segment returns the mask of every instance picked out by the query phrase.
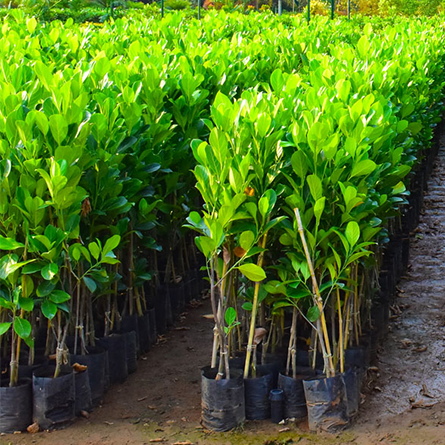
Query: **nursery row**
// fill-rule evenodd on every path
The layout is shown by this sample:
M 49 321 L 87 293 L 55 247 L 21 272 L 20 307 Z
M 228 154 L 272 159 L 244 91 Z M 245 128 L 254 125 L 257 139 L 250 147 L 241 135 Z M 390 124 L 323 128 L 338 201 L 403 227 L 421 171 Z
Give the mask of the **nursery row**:
M 0 281 L 0 338 L 2 363 L 9 362 L 8 383 L 11 388 L 19 383 L 20 363 L 35 364 L 38 356 L 55 356 L 54 378 L 59 376 L 69 353 L 86 357 L 115 332 L 136 330 L 134 323 L 156 318 L 158 333 L 166 329 L 168 307 L 166 289 L 178 308 L 183 305 L 179 289 L 190 289 L 201 275 L 189 227 L 201 233 L 194 241 L 205 257 L 215 323 L 211 368 L 217 368 L 216 381 L 230 379 L 230 358 L 245 350 L 244 377 L 256 376 L 257 345 L 262 344 L 261 360 L 289 342 L 286 375 L 297 376 L 296 348 L 299 342 L 323 355 L 323 371 L 329 379 L 344 372 L 344 350 L 357 344 L 369 325 L 371 301 L 377 291 L 382 247 L 401 222 L 401 212 L 407 196 L 406 186 L 415 181 L 411 168 L 428 147 L 442 110 L 444 75 L 443 26 L 435 19 L 421 22 L 404 20 L 374 31 L 370 23 L 314 21 L 309 28 L 299 17 L 280 21 L 279 17 L 208 14 L 201 23 L 172 14 L 163 21 L 148 20 L 137 22 L 121 20 L 99 27 L 61 23 L 41 24 L 18 13 L 4 21 L 0 33 Z
M 89 347 L 87 354 L 68 353 L 73 350 L 73 336 L 67 337 L 62 366 L 57 379 L 52 378 L 55 370 L 55 357 L 45 355 L 45 333 L 42 329 L 37 331 L 35 341 L 36 356 L 32 364 L 28 364 L 29 352 L 21 353 L 21 363 L 18 371 L 19 385 L 11 387 L 0 387 L 0 431 L 11 433 L 22 430 L 39 428 L 44 430 L 64 427 L 73 422 L 76 416 L 85 416 L 103 402 L 105 393 L 114 385 L 124 382 L 130 374 L 137 370 L 139 358 L 150 350 L 157 340 L 157 335 L 165 333 L 166 328 L 171 327 L 186 308 L 187 303 L 202 291 L 203 281 L 194 277 L 172 290 L 164 289 L 163 306 L 150 309 L 141 317 L 127 315 L 120 320 L 120 332 L 115 332 L 106 337 L 96 338 L 95 347 Z

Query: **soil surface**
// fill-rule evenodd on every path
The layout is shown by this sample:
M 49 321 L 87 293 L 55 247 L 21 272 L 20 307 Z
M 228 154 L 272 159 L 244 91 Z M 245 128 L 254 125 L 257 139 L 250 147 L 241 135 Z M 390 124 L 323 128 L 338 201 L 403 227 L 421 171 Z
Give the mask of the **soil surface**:
M 114 445 L 159 443 L 163 444 L 278 445 L 291 443 L 329 445 L 352 444 L 369 445 L 382 444 L 445 445 L 445 186 L 445 139 L 441 139 L 441 148 L 425 199 L 425 207 L 419 227 L 411 237 L 410 266 L 399 286 L 399 296 L 392 310 L 390 330 L 376 365 L 368 371 L 370 377 L 367 393 L 363 398 L 358 419 L 347 431 L 337 435 L 309 434 L 305 423 L 281 425 L 274 425 L 270 421 L 248 422 L 237 431 L 220 434 L 205 432 L 200 425 L 200 368 L 210 363 L 213 322 L 202 316 L 211 312 L 208 299 L 200 301 L 198 307 L 191 308 L 168 334 L 159 338 L 158 344 L 138 362 L 139 369 L 122 384 L 114 386 L 106 395 L 102 404 L 87 418 L 79 418 L 68 429 L 32 434 L 0 435 L 0 445 Z

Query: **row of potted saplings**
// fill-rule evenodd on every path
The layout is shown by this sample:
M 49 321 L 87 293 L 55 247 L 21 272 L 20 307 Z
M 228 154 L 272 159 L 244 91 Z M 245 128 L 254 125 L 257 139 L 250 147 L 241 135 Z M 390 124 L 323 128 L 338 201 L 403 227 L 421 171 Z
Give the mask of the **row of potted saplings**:
M 202 368 L 202 422 L 205 427 L 217 431 L 225 431 L 235 428 L 246 420 L 262 420 L 271 418 L 273 422 L 278 423 L 285 419 L 301 420 L 307 417 L 311 431 L 337 431 L 347 426 L 358 413 L 363 385 L 370 363 L 375 359 L 377 348 L 387 333 L 392 300 L 397 293 L 397 284 L 407 267 L 409 258 L 409 238 L 407 234 L 417 225 L 420 207 L 417 203 L 421 197 L 426 175 L 420 185 L 415 180 L 412 185 L 412 205 L 390 230 L 391 240 L 377 255 L 380 265 L 379 279 L 362 290 L 369 298 L 361 303 L 371 309 L 364 312 L 362 334 L 357 340 L 353 333 L 349 337 L 342 361 L 338 356 L 337 371 L 335 377 L 325 378 L 325 360 L 318 346 L 307 347 L 306 339 L 311 336 L 312 344 L 316 341 L 315 329 L 311 329 L 295 308 L 285 314 L 284 322 L 287 333 L 283 338 L 288 345 L 287 354 L 281 349 L 281 353 L 268 353 L 267 331 L 262 328 L 256 328 L 252 352 L 256 375 L 244 378 L 245 353 L 229 359 L 231 379 L 218 379 L 218 361 L 215 365 Z M 434 158 L 434 150 L 430 151 L 423 164 Z M 272 322 L 268 330 L 274 329 Z M 425 165 L 425 170 L 432 170 Z
M 0 387 L 0 432 L 5 433 L 28 430 L 32 432 L 63 427 L 71 423 L 76 416 L 85 416 L 101 403 L 105 393 L 111 385 L 124 382 L 128 375 L 137 370 L 137 360 L 141 354 L 146 353 L 157 340 L 157 336 L 166 332 L 185 309 L 187 303 L 199 294 L 206 282 L 201 280 L 194 268 L 180 283 L 159 285 L 154 292 L 147 283 L 147 310 L 142 317 L 135 314 L 122 317 L 119 321 L 120 328 L 106 336 L 94 339 L 94 346 L 88 346 L 86 351 L 77 351 L 73 354 L 74 337 L 67 336 L 63 353 L 63 365 L 58 377 L 53 379 L 55 368 L 55 355 L 45 355 L 48 351 L 48 347 L 55 353 L 54 346 L 48 345 L 53 340 L 47 335 L 48 327 L 43 325 L 36 329 L 34 357 L 30 358 L 31 352 L 25 345 L 20 353 L 19 374 L 19 382 L 17 386 L 9 387 L 5 381 L 9 379 L 8 372 L 9 348 L 4 346 L 0 357 L 2 385 Z
M 396 285 L 408 263 L 409 249 L 408 239 L 401 231 L 402 223 L 389 229 L 392 233 L 391 240 L 383 249 L 378 249 L 379 276 L 378 281 L 371 280 L 362 286 L 360 293 L 362 311 L 358 313 L 360 329 L 352 322 L 353 314 L 349 316 L 350 324 L 344 323 L 342 331 L 334 326 L 339 320 L 326 320 L 327 329 L 334 334 L 333 350 L 327 355 L 318 342 L 315 328 L 311 328 L 303 312 L 294 307 L 284 315 L 286 353 L 268 353 L 270 333 L 275 328 L 273 323 L 266 324 L 268 329 L 260 327 L 255 328 L 251 351 L 251 363 L 246 377 L 246 354 L 249 350 L 238 356 L 230 350 L 229 368 L 230 378 L 225 378 L 227 371 L 218 356 L 217 361 L 201 370 L 202 396 L 202 422 L 205 427 L 218 432 L 231 430 L 247 420 L 261 420 L 270 418 L 277 423 L 285 419 L 301 420 L 308 416 L 309 428 L 313 431 L 333 432 L 344 429 L 358 413 L 364 379 L 371 361 L 387 330 L 391 300 L 396 292 Z M 235 334 L 236 329 L 232 329 L 238 317 L 233 314 L 228 317 L 226 312 L 227 335 Z M 332 358 L 334 371 L 327 377 L 326 364 Z M 405 217 L 406 221 L 410 220 L 417 207 L 413 206 L 411 211 Z M 311 347 L 306 348 L 309 337 Z M 273 313 L 266 320 L 273 320 Z
M 314 431 L 320 430 L 333 432 L 343 428 L 357 415 L 361 398 L 361 390 L 370 358 L 369 344 L 364 341 L 359 346 L 345 350 L 345 371 L 327 379 L 315 378 L 323 375 L 323 361 L 320 353 L 315 354 L 315 367 L 313 367 L 314 356 L 305 350 L 291 348 L 291 364 L 283 357 L 276 356 L 266 359 L 266 363 L 257 366 L 256 378 L 243 378 L 242 368 L 244 364 L 244 358 L 231 359 L 231 380 L 216 380 L 217 368 L 206 367 L 202 369 L 202 420 L 203 426 L 215 431 L 226 431 L 236 427 L 246 420 L 263 420 L 271 418 L 275 424 L 287 419 L 293 421 L 300 421 L 308 416 L 310 429 Z M 258 351 L 258 364 L 262 354 Z
M 254 348 L 255 376 L 243 377 L 243 370 L 245 363 L 245 354 L 230 359 L 230 379 L 217 379 L 218 367 L 207 366 L 202 369 L 202 422 L 204 427 L 218 432 L 227 431 L 240 425 L 246 420 L 262 420 L 271 418 L 273 422 L 278 423 L 285 419 L 298 421 L 308 417 L 310 430 L 315 431 L 321 430 L 333 432 L 343 428 L 357 415 L 361 398 L 361 390 L 371 357 L 371 337 L 366 335 L 362 336 L 358 345 L 348 347 L 344 352 L 344 360 L 342 364 L 338 363 L 339 372 L 329 378 L 325 378 L 323 355 L 313 347 L 308 349 L 301 343 L 297 346 L 297 339 L 306 338 L 308 334 L 302 323 L 296 323 L 287 318 L 287 326 L 289 345 L 287 354 L 264 354 L 261 348 L 264 343 L 263 328 L 257 328 L 255 332 Z M 382 330 L 380 325 L 375 331 L 375 335 Z M 304 327 L 297 330 L 297 324 Z

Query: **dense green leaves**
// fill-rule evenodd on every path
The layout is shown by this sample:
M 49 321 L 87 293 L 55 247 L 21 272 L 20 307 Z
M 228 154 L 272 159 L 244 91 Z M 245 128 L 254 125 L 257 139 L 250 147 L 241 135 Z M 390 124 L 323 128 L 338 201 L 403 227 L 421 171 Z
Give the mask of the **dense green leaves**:
M 363 267 L 375 267 L 371 258 L 376 242 L 386 242 L 388 225 L 407 201 L 411 167 L 429 142 L 442 110 L 444 49 L 443 31 L 436 18 L 421 22 L 398 19 L 374 31 L 367 20 L 338 22 L 314 21 L 309 30 L 300 17 L 277 18 L 273 15 L 209 13 L 201 24 L 173 14 L 164 20 L 116 21 L 97 28 L 56 21 L 43 25 L 32 18 L 6 18 L 0 31 L 2 68 L 0 109 L 0 286 L 6 291 L 1 304 L 11 322 L 19 311 L 40 311 L 49 319 L 69 309 L 68 301 L 92 293 L 94 302 L 128 286 L 132 294 L 152 276 L 151 250 L 167 255 L 170 270 L 178 269 L 175 256 L 184 223 L 197 232 L 196 245 L 205 256 L 208 273 L 221 291 L 229 289 L 224 280 L 234 274 L 246 310 L 254 310 L 252 287 L 257 289 L 257 298 L 277 314 L 297 305 L 312 323 L 321 316 L 314 304 L 309 268 L 294 218 L 294 208 L 300 210 L 304 232 L 324 303 L 340 288 L 342 299 L 355 288 Z M 233 327 L 235 306 L 223 295 L 223 323 Z M 199 193 L 206 205 L 196 209 Z M 273 284 L 255 285 L 268 277 Z

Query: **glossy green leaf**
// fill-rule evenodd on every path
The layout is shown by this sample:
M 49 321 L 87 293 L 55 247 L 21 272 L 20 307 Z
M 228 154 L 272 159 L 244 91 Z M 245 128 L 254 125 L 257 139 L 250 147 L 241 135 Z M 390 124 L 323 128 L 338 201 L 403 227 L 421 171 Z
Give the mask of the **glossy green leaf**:
M 92 242 L 88 244 L 88 249 L 92 256 L 97 260 L 99 260 L 100 255 L 101 251 L 99 246 L 96 242 Z
M 353 221 L 352 221 L 348 223 L 345 231 L 345 235 L 350 247 L 352 248 L 355 246 L 359 239 L 360 235 L 360 228 L 357 222 Z
M 104 246 L 102 250 L 102 255 L 105 256 L 110 252 L 117 248 L 122 238 L 118 235 L 114 235 L 106 241 Z
M 316 201 L 322 198 L 323 194 L 323 190 L 322 183 L 319 177 L 315 175 L 308 175 L 307 180 L 310 190 L 312 196 L 315 201 Z
M 364 176 L 368 175 L 373 172 L 376 168 L 376 165 L 374 161 L 367 159 L 357 163 L 353 168 L 350 175 L 351 180 L 353 177 L 360 176 Z
M 41 308 L 42 312 L 44 316 L 50 320 L 52 320 L 56 314 L 57 312 L 57 306 L 52 302 L 48 300 L 46 300 L 42 303 Z
M 225 316 L 225 321 L 228 326 L 231 326 L 236 320 L 236 311 L 233 307 L 229 307 L 226 309 Z
M 4 335 L 10 328 L 12 324 L 11 322 L 3 322 L 1 323 L 0 324 L 0 336 Z
M 60 290 L 54 290 L 49 296 L 49 298 L 53 303 L 58 304 L 63 303 L 67 301 L 71 298 L 69 294 L 67 292 Z
M 31 325 L 29 321 L 28 320 L 16 317 L 14 320 L 13 325 L 14 330 L 19 337 L 23 339 L 29 337 L 31 333 Z
M 30 312 L 34 309 L 34 300 L 31 298 L 24 298 L 20 297 L 19 300 L 19 307 L 25 311 Z
M 56 142 L 60 145 L 66 138 L 68 134 L 68 124 L 65 118 L 62 115 L 56 114 L 49 117 L 49 127 L 52 135 Z
M 239 241 L 240 246 L 244 251 L 248 252 L 252 246 L 255 240 L 255 236 L 253 232 L 251 231 L 246 231 L 241 233 Z
M 50 263 L 46 265 L 41 269 L 41 274 L 44 279 L 49 281 L 53 279 L 57 274 L 59 269 L 56 263 Z
M 26 247 L 21 243 L 11 238 L 6 238 L 0 235 L 0 250 L 14 250 Z
M 320 315 L 320 312 L 317 306 L 313 306 L 308 309 L 306 316 L 309 321 L 313 323 L 314 322 L 315 322 L 319 319 Z
M 248 263 L 250 264 L 245 264 L 238 267 L 238 268 L 242 274 L 246 276 L 250 281 L 258 282 L 264 280 L 266 277 L 265 271 L 259 266 L 252 263 Z
M 93 279 L 88 277 L 84 277 L 83 280 L 85 284 L 90 291 L 92 293 L 94 293 L 96 291 L 97 287 L 96 283 Z

